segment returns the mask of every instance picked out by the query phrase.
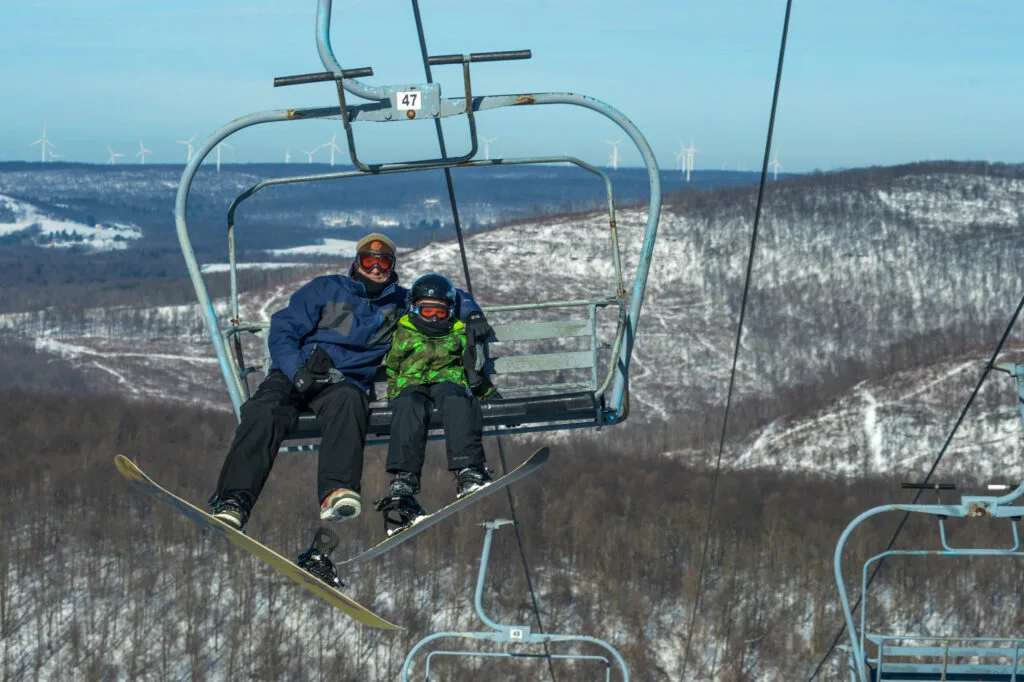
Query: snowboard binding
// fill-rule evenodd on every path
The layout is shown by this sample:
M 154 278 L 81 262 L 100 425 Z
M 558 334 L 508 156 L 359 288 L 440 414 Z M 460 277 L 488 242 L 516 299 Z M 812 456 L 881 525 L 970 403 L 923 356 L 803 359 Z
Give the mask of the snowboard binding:
M 334 532 L 321 526 L 317 531 L 310 547 L 297 558 L 296 565 L 332 587 L 339 590 L 344 587 L 344 583 L 339 578 L 335 567 L 330 557 L 331 552 L 339 545 L 339 538 Z
M 419 521 L 429 515 L 412 495 L 388 495 L 377 500 L 375 509 L 383 514 L 386 534 L 390 536 L 412 526 Z

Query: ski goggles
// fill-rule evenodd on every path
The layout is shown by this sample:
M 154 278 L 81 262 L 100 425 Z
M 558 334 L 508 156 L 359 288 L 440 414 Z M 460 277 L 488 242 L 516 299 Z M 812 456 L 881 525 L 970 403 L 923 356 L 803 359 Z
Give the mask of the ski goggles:
M 385 272 L 390 271 L 393 266 L 395 261 L 394 256 L 385 253 L 367 252 L 362 252 L 357 255 L 358 262 L 361 268 L 368 272 L 375 267 Z
M 429 321 L 442 321 L 446 320 L 451 316 L 452 312 L 451 307 L 434 304 L 427 304 L 420 306 L 413 306 L 412 312 L 422 318 Z

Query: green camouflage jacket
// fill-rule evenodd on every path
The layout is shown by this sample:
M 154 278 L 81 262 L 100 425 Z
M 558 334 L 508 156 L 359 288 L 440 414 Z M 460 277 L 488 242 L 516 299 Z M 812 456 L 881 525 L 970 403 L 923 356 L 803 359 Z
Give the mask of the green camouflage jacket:
M 465 387 L 467 382 L 463 359 L 466 342 L 465 324 L 460 320 L 456 320 L 450 332 L 444 336 L 434 337 L 428 336 L 419 331 L 406 314 L 402 316 L 393 335 L 392 346 L 385 359 L 387 378 L 387 396 L 389 400 L 393 399 L 406 387 L 412 385 L 427 385 L 447 381 Z

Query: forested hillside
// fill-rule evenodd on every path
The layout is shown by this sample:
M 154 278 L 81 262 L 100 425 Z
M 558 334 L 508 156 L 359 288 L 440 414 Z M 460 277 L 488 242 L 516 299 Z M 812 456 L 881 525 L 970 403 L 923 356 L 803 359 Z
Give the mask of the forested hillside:
M 0 481 L 0 658 L 4 680 L 140 679 L 394 681 L 408 650 L 424 635 L 443 630 L 480 630 L 471 601 L 485 518 L 508 517 L 507 503 L 498 495 L 344 578 L 353 597 L 408 628 L 397 635 L 360 629 L 248 556 L 131 489 L 112 468 L 113 453 L 131 455 L 156 479 L 201 505 L 212 488 L 233 425 L 229 415 L 130 400 L 7 391 L 0 394 L 0 440 L 5 474 Z M 633 680 L 679 680 L 703 532 L 704 501 L 711 473 L 653 453 L 567 445 L 554 448 L 551 462 L 513 490 L 545 631 L 604 637 L 626 656 Z M 835 540 L 846 523 L 867 506 L 891 500 L 898 482 L 880 478 L 846 481 L 814 475 L 756 470 L 723 475 L 711 538 L 708 577 L 691 649 L 688 679 L 789 680 L 806 674 L 839 623 L 830 561 Z M 988 561 L 968 563 L 965 572 L 937 571 L 926 562 L 890 563 L 880 578 L 888 596 L 871 613 L 873 623 L 899 622 L 932 632 L 960 627 L 995 632 L 1021 631 L 1021 566 Z M 254 514 L 249 533 L 291 556 L 305 547 L 314 529 L 314 465 L 309 455 L 283 455 Z M 529 597 L 511 529 L 497 531 L 484 601 L 486 614 L 504 623 L 533 623 Z M 438 672 L 462 679 L 535 680 L 547 674 L 544 662 L 492 662 Z M 377 515 L 338 527 L 344 542 L 337 552 L 346 557 L 382 533 Z M 430 453 L 423 502 L 432 507 L 452 494 L 452 483 L 439 465 L 441 452 Z M 890 522 L 871 525 L 852 547 L 857 560 L 878 552 L 892 531 Z M 382 451 L 370 449 L 364 487 L 367 497 L 383 491 Z M 603 669 L 556 661 L 557 680 L 603 679 Z M 937 542 L 933 529 L 910 526 L 900 542 Z M 509 447 L 510 466 L 527 455 L 527 447 Z M 554 645 L 552 653 L 597 651 Z M 984 538 L 1004 529 L 979 523 Z M 984 610 L 978 593 L 1001 608 Z

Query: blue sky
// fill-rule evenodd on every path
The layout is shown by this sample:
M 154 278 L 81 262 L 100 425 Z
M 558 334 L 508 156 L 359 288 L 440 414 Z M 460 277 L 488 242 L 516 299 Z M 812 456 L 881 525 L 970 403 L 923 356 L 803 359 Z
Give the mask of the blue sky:
M 332 104 L 330 84 L 273 89 L 272 77 L 322 70 L 314 45 L 315 0 L 32 0 L 0 0 L 0 159 L 38 159 L 38 147 L 29 147 L 45 123 L 64 160 L 105 162 L 108 144 L 131 160 L 142 138 L 153 153 L 149 162 L 183 163 L 186 149 L 175 140 L 205 137 L 229 119 L 259 110 Z M 473 66 L 474 93 L 573 91 L 605 100 L 634 120 L 651 143 L 663 168 L 673 168 L 680 140 L 695 140 L 697 168 L 760 168 L 784 8 L 784 0 L 615 0 L 420 0 L 431 54 L 530 48 L 532 61 Z M 1024 3 L 1018 1 L 868 0 L 837 2 L 795 1 L 774 145 L 785 171 L 802 171 L 943 158 L 1024 162 L 1024 52 L 1018 45 L 1024 30 Z M 424 80 L 409 2 L 402 0 L 334 0 L 334 48 L 345 66 L 374 66 L 373 84 L 415 83 Z M 577 108 L 536 107 L 487 113 L 479 118 L 480 134 L 494 138 L 492 157 L 568 153 L 604 165 L 617 130 L 597 115 Z M 239 134 L 226 158 L 242 162 L 306 158 L 299 152 L 325 142 L 341 126 L 322 121 L 262 126 Z M 373 160 L 424 157 L 437 151 L 432 125 L 364 124 L 356 130 Z M 447 96 L 456 96 L 461 83 L 458 67 L 437 67 L 434 72 Z M 451 150 L 462 149 L 464 127 L 447 125 Z M 638 165 L 639 153 L 623 147 L 621 164 Z

